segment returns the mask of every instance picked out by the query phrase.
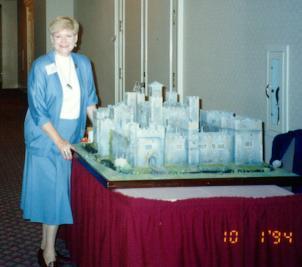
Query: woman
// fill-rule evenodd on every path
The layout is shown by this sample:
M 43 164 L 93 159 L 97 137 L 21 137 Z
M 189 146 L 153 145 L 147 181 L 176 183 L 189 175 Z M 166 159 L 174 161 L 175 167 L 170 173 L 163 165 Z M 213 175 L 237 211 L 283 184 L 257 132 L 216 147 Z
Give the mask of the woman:
M 90 61 L 85 56 L 72 52 L 78 39 L 79 23 L 71 17 L 57 17 L 50 23 L 49 28 L 51 40 L 54 50 L 40 57 L 33 62 L 28 79 L 28 101 L 29 107 L 25 119 L 24 128 L 26 151 L 21 200 L 21 207 L 24 219 L 34 222 L 42 223 L 42 236 L 41 247 L 38 253 L 39 266 L 58 266 L 58 258 L 55 251 L 55 244 L 56 236 L 59 225 L 73 223 L 69 197 L 72 151 L 72 144 L 79 142 L 85 131 L 87 114 L 90 120 L 98 102 L 94 83 L 92 70 Z

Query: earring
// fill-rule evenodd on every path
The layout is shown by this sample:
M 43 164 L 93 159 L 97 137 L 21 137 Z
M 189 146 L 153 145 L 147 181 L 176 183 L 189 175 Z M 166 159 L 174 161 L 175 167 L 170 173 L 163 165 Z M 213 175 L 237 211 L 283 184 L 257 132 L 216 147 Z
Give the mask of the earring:
M 74 47 L 77 47 L 77 43 L 76 44 L 75 42 Z

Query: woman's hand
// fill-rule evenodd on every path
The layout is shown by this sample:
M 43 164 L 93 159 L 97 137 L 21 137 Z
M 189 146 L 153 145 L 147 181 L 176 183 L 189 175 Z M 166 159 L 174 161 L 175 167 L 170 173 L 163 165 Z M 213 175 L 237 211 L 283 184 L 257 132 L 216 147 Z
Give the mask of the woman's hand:
M 68 141 L 64 140 L 61 141 L 63 142 L 61 142 L 57 145 L 60 152 L 62 156 L 65 160 L 71 160 L 72 158 L 72 150 L 74 150 L 74 148 Z
M 50 122 L 46 122 L 42 127 L 42 128 L 46 133 L 53 141 L 57 147 L 64 159 L 69 160 L 73 159 L 72 158 L 72 149 L 75 150 L 73 146 L 67 141 L 63 139 L 62 138 Z

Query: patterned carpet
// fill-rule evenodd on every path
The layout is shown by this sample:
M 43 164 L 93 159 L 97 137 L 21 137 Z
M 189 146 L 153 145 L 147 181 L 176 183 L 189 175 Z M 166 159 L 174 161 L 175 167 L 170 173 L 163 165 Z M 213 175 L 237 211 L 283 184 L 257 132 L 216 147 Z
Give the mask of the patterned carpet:
M 22 215 L 19 206 L 24 155 L 23 128 L 23 123 L 27 106 L 27 102 L 26 93 L 20 90 L 11 90 L 0 89 L 0 267 L 6 267 L 10 266 L 17 267 L 22 267 L 39 266 L 36 259 L 36 254 L 40 244 L 41 224 L 27 222 L 22 219 Z M 66 255 L 69 252 L 65 249 L 63 240 L 57 240 L 57 250 Z

